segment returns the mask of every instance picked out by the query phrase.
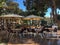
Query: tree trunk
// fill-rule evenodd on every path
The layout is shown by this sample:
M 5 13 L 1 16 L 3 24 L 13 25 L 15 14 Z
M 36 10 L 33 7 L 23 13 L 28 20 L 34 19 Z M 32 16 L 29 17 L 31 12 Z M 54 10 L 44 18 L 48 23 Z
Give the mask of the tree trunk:
M 53 20 L 55 24 L 57 21 L 57 14 L 56 7 L 55 0 L 52 0 L 53 4 L 52 5 L 52 10 Z

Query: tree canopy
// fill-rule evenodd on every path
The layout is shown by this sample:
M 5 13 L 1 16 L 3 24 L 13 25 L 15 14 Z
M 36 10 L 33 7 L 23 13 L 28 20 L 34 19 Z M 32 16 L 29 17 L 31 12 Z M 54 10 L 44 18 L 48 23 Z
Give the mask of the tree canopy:
M 46 10 L 47 12 L 47 7 L 44 3 L 46 2 L 40 2 L 43 0 L 37 0 L 39 1 L 35 0 L 26 0 L 25 2 L 24 0 L 24 5 L 25 5 L 27 10 L 29 10 L 27 11 L 31 13 L 30 14 L 36 14 L 36 15 L 44 17 Z M 35 13 L 35 12 L 36 12 L 37 13 Z
M 21 10 L 21 8 L 20 10 L 18 6 L 20 5 L 18 3 L 14 2 L 12 1 L 14 0 L 1 0 L 0 5 L 0 14 L 4 14 L 2 13 L 8 14 L 9 13 L 20 14 Z
M 27 10 L 29 11 L 34 9 L 34 10 L 38 12 L 35 13 L 39 13 L 36 15 L 39 15 L 43 17 L 45 16 L 45 13 L 49 7 L 50 8 L 52 9 L 52 13 L 53 19 L 56 23 L 57 21 L 57 8 L 59 8 L 60 10 L 60 0 L 37 0 L 39 1 L 35 0 L 26 0 L 25 2 L 24 0 L 24 5 L 25 5 Z M 31 12 L 32 12 L 33 11 L 31 11 Z M 30 12 L 30 14 L 31 14 L 31 13 Z M 33 12 L 33 14 L 34 14 L 34 13 Z

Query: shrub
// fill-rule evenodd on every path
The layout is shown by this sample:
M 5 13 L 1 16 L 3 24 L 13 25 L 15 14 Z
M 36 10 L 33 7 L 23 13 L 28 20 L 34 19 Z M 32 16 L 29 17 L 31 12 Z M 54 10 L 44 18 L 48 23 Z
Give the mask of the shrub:
M 20 24 L 16 24 L 16 27 L 14 28 L 20 28 L 21 25 Z
M 42 26 L 47 25 L 47 21 L 43 20 L 41 20 L 41 24 Z
M 58 14 L 57 19 L 60 20 L 60 15 L 59 16 Z

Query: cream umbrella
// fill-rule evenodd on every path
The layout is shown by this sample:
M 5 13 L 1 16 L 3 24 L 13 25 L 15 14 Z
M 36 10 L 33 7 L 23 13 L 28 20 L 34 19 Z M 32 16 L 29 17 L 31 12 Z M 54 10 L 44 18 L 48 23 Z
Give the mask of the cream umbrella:
M 23 17 L 23 16 L 15 14 L 8 14 L 6 15 L 1 15 L 0 18 L 3 18 L 4 20 L 8 20 L 9 22 L 16 21 L 18 22 L 18 19 L 20 23 L 20 21 Z
M 32 15 L 30 15 L 24 18 L 26 20 L 38 20 L 43 19 L 43 17 Z
M 30 15 L 26 17 L 25 16 L 24 20 L 31 20 L 31 24 L 32 24 L 32 20 L 39 20 L 43 19 L 43 17 L 32 15 Z
M 15 14 L 9 14 L 5 15 L 1 15 L 0 17 L 4 17 L 8 18 L 11 17 L 9 18 L 13 17 L 18 18 L 22 18 L 23 16 Z
M 15 14 L 8 14 L 6 15 L 1 15 L 0 18 L 3 18 L 4 22 L 4 25 L 7 25 L 5 24 L 8 20 L 8 24 L 9 23 L 13 22 L 11 23 L 16 22 L 20 23 L 20 22 L 23 17 L 23 16 Z
M 4 19 L 13 20 L 13 21 L 19 19 L 17 20 L 21 20 L 23 17 L 23 16 L 15 14 L 9 14 L 5 15 L 1 15 L 0 17 Z M 9 20 L 9 22 L 10 22 L 10 21 Z

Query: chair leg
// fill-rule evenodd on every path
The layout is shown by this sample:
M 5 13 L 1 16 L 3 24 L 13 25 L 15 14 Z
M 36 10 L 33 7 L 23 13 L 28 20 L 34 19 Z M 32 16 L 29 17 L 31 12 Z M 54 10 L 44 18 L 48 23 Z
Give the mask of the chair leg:
M 36 33 L 34 33 L 34 38 L 36 35 Z
M 43 38 L 43 34 L 41 33 L 38 34 L 42 37 L 40 38 Z
M 19 35 L 20 38 L 22 38 L 21 33 Z
M 45 36 L 43 32 L 42 35 L 43 39 Z
M 23 32 L 22 37 L 25 37 L 25 33 L 24 34 Z

